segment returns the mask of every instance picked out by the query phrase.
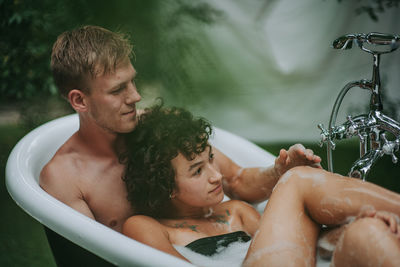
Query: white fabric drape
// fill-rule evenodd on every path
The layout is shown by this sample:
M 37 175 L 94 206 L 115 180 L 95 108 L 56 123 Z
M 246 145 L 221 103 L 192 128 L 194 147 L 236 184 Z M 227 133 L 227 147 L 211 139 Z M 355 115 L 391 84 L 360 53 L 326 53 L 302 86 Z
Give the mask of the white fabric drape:
M 299 1 L 285 0 L 255 1 L 211 0 L 207 3 L 223 11 L 223 19 L 214 24 L 196 30 L 198 41 L 202 49 L 202 60 L 208 62 L 210 67 L 192 74 L 198 85 L 208 90 L 191 109 L 195 112 L 211 120 L 213 124 L 257 142 L 296 141 L 319 141 L 318 122 L 327 126 L 333 104 L 340 90 L 347 82 L 363 79 L 371 79 L 372 71 L 372 56 L 353 45 L 353 49 L 344 51 L 331 48 L 332 41 L 343 34 L 378 32 L 400 34 L 400 8 L 393 8 L 380 15 L 378 23 L 373 21 L 366 14 L 356 15 L 354 11 L 358 1 L 343 1 L 305 0 Z M 381 76 L 386 95 L 400 103 L 400 50 L 381 57 Z M 344 121 L 347 114 L 357 115 L 363 113 L 363 108 L 369 105 L 369 91 L 353 88 L 343 102 L 338 118 L 338 122 Z M 209 87 L 225 92 L 223 96 L 209 93 Z M 188 68 L 200 63 L 195 59 L 187 62 Z M 222 77 L 222 81 L 214 82 Z

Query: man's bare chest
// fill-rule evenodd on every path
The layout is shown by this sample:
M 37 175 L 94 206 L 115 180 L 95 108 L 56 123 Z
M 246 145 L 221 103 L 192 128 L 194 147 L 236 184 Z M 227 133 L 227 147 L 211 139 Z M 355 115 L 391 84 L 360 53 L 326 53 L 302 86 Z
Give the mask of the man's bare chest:
M 97 168 L 91 170 L 87 175 L 83 187 L 83 195 L 85 200 L 97 221 L 116 230 L 120 231 L 123 223 L 127 218 L 133 214 L 131 206 L 127 199 L 127 194 L 125 184 L 122 178 L 123 168 L 119 165 L 114 166 L 111 165 L 107 166 L 97 166 Z

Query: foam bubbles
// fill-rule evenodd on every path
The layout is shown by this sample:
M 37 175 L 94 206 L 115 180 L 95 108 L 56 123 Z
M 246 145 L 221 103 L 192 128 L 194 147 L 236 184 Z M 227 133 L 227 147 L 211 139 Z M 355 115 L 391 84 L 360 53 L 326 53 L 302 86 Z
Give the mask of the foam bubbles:
M 305 171 L 306 172 L 297 171 L 298 176 L 303 179 L 312 179 L 313 183 L 313 187 L 317 186 L 322 185 L 324 184 L 327 178 L 326 179 L 326 174 L 323 172 Z
M 366 188 L 361 188 L 361 187 L 359 188 L 345 188 L 342 190 L 346 191 L 355 192 L 365 194 L 370 196 L 371 197 L 379 199 L 390 203 L 396 205 L 400 206 L 400 202 L 396 200 L 374 191 Z
M 289 251 L 293 254 L 291 256 L 295 259 L 299 258 L 303 258 L 303 256 L 301 252 L 301 247 L 297 244 L 285 241 L 282 241 L 269 246 L 262 248 L 255 252 L 250 256 L 249 256 L 244 265 L 245 266 L 249 266 L 253 265 L 253 263 L 257 261 L 266 254 L 280 254 L 280 253 Z
M 277 184 L 282 184 L 286 183 L 289 179 L 295 176 L 297 176 L 302 179 L 311 179 L 313 182 L 312 186 L 314 187 L 322 185 L 326 182 L 327 177 L 325 173 L 323 172 L 319 172 L 313 171 L 313 170 L 310 166 L 309 170 L 303 171 L 298 170 L 294 171 L 292 169 L 285 172 L 285 173 L 279 180 Z
M 174 245 L 174 248 L 182 255 L 192 263 L 197 266 L 212 267 L 229 266 L 236 267 L 240 267 L 246 255 L 249 248 L 251 242 L 233 242 L 227 247 L 220 246 L 217 250 L 217 253 L 211 256 L 205 256 L 201 254 L 195 252 L 183 246 L 178 246 Z
M 213 213 L 213 211 L 212 207 L 209 207 L 209 209 L 208 213 L 203 216 L 206 218 L 210 217 Z
M 285 172 L 283 176 L 279 179 L 278 184 L 283 184 L 287 182 L 292 176 L 294 174 L 293 171 L 289 170 Z

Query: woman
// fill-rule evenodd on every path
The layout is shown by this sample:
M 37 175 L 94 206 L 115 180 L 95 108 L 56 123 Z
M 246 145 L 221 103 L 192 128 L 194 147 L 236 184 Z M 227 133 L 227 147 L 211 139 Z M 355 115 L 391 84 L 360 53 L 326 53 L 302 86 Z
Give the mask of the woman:
M 178 108 L 164 109 L 160 106 L 156 106 L 141 116 L 134 132 L 129 134 L 127 140 L 128 150 L 120 156 L 126 167 L 124 177 L 127 187 L 129 199 L 137 215 L 128 219 L 123 226 L 123 233 L 141 242 L 188 261 L 174 246 L 187 246 L 197 252 L 208 255 L 220 252 L 217 243 L 227 247 L 231 242 L 252 240 L 244 262 L 247 266 L 285 266 L 289 263 L 299 266 L 311 266 L 315 264 L 316 244 L 322 225 L 335 226 L 345 224 L 357 215 L 361 218 L 351 223 L 342 234 L 333 258 L 336 263 L 363 264 L 365 259 L 370 262 L 381 260 L 386 265 L 400 263 L 400 246 L 398 226 L 395 214 L 400 215 L 400 196 L 378 186 L 358 180 L 347 178 L 318 169 L 306 167 L 297 167 L 288 171 L 281 177 L 272 194 L 262 218 L 254 208 L 243 202 L 235 200 L 223 202 L 222 176 L 214 162 L 213 148 L 207 143 L 211 132 L 210 124 L 202 119 L 194 119 L 190 113 Z M 365 257 L 364 240 L 356 233 L 361 229 L 365 229 L 374 224 L 374 234 L 378 233 L 379 238 L 384 238 L 382 244 L 367 242 L 377 250 Z M 358 247 L 355 257 L 347 251 L 346 246 Z M 351 225 L 357 225 L 356 230 L 352 229 Z

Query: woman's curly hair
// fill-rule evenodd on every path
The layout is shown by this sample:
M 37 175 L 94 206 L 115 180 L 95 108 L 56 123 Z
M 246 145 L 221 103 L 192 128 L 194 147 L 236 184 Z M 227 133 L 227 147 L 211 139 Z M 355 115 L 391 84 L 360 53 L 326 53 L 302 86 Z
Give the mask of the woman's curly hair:
M 208 145 L 208 140 L 212 132 L 211 124 L 202 118 L 194 118 L 190 112 L 182 108 L 173 107 L 171 108 L 163 108 L 163 102 L 145 110 L 145 111 L 139 118 L 138 123 L 134 131 L 125 135 L 127 150 L 120 154 L 120 162 L 126 165 L 123 179 L 126 184 L 129 201 L 134 209 L 136 214 L 141 214 L 159 218 L 168 216 L 162 212 L 168 209 L 170 201 L 170 195 L 175 188 L 175 171 L 170 161 L 180 153 L 189 160 L 193 160 L 196 156 L 204 151 Z

